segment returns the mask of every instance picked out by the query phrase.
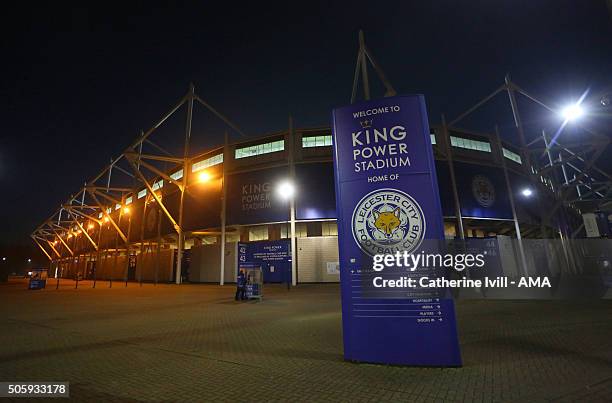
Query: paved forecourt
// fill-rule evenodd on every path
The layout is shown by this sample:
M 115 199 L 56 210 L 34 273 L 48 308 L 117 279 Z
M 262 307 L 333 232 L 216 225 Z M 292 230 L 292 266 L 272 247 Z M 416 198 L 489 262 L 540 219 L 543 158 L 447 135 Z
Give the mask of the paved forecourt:
M 0 285 L 0 381 L 70 381 L 71 397 L 82 400 L 113 401 L 262 401 L 550 401 L 604 401 L 612 396 L 612 301 L 459 301 L 456 307 L 464 367 L 456 369 L 398 367 L 343 362 L 339 285 L 301 285 L 290 290 L 280 286 L 266 286 L 263 302 L 238 303 L 233 301 L 234 287 L 211 285 L 145 285 L 116 283 L 99 282 L 94 290 L 88 281 L 81 282 L 75 291 L 73 281 L 63 281 L 57 291 L 54 280 L 46 290 L 27 292 L 24 280 L 13 279 Z

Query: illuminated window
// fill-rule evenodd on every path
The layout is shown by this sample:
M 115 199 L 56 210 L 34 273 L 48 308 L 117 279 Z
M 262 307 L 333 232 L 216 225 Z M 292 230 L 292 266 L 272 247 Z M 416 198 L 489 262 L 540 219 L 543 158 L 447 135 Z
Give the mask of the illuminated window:
M 272 142 L 257 145 L 240 148 L 235 149 L 235 158 L 237 159 L 249 157 L 276 152 L 284 150 L 284 140 L 280 140 Z
M 503 154 L 504 157 L 513 161 L 519 164 L 522 164 L 522 160 L 519 154 L 516 153 L 505 148 L 502 148 Z
M 106 213 L 109 214 L 112 212 L 112 208 L 108 207 L 110 208 L 107 208 Z
M 103 217 L 103 213 L 101 211 L 98 215 L 98 218 L 102 218 Z
M 121 208 L 121 204 L 116 204 L 115 206 L 115 210 L 117 210 Z
M 226 243 L 239 242 L 240 242 L 240 235 L 237 233 L 226 233 Z
M 177 181 L 181 179 L 183 176 L 183 169 L 180 170 L 170 175 L 170 178 Z
M 438 144 L 436 142 L 436 139 L 435 134 L 430 134 L 430 140 L 432 145 Z
M 322 222 L 322 236 L 337 236 L 338 234 L 337 227 L 337 223 L 335 222 Z
M 196 172 L 218 164 L 223 163 L 223 153 L 219 154 L 201 161 L 197 162 L 192 165 L 192 172 Z M 181 177 L 182 175 L 182 170 L 181 172 Z
M 137 198 L 140 199 L 145 196 L 146 196 L 147 192 L 147 189 L 145 188 L 138 192 Z
M 301 237 L 307 237 L 307 224 L 305 223 L 296 223 L 296 238 Z M 290 234 L 290 225 L 291 224 L 287 223 L 281 225 L 281 238 L 289 238 Z
M 125 204 L 128 205 L 132 203 L 133 202 L 133 198 L 134 197 L 130 196 L 126 198 Z
M 322 135 L 320 136 L 310 136 L 302 137 L 302 147 L 305 148 L 317 147 L 326 146 L 332 146 L 332 135 Z
M 491 152 L 490 143 L 487 142 L 470 139 L 452 136 L 451 137 L 451 145 L 454 147 L 468 149 L 478 151 L 487 152 Z
M 248 231 L 249 231 L 249 241 L 253 241 L 268 240 L 268 227 L 265 225 L 261 226 L 258 226 L 250 227 Z
M 444 223 L 444 229 L 445 239 L 454 239 L 457 235 L 456 228 L 454 223 Z
M 151 187 L 153 191 L 155 191 L 163 187 L 164 183 L 163 179 L 160 180 L 154 183 L 153 184 Z

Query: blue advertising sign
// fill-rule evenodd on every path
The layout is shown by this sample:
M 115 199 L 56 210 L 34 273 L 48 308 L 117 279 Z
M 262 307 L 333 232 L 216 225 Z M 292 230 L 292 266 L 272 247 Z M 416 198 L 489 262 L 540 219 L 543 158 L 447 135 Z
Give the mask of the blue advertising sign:
M 296 219 L 323 219 L 336 218 L 336 206 L 333 171 L 333 167 L 331 162 L 324 162 L 322 163 L 316 163 L 300 164 L 296 166 L 297 187 L 300 195 L 296 201 Z
M 513 218 L 503 172 L 501 169 L 494 167 L 489 167 L 459 162 L 454 163 L 455 168 L 457 185 L 460 200 L 461 210 L 463 217 L 510 219 Z
M 431 366 L 461 366 L 461 359 L 457 335 L 453 300 L 442 289 L 412 289 L 394 285 L 408 273 L 390 268 L 379 271 L 373 270 L 373 256 L 379 254 L 435 252 L 444 236 L 440 200 L 424 98 L 421 94 L 386 98 L 338 108 L 333 111 L 333 135 L 341 281 L 344 354 L 346 360 L 377 363 Z
M 454 166 L 457 186 L 462 216 L 468 218 L 512 219 L 512 213 L 503 171 L 499 168 L 454 161 Z M 447 161 L 436 161 L 436 168 L 443 213 L 447 217 L 456 217 L 450 172 Z
M 255 264 L 261 268 L 263 273 L 263 281 L 266 283 L 284 283 L 291 282 L 291 264 L 290 243 L 290 239 L 281 239 L 283 240 L 270 241 L 242 242 L 238 244 L 238 266 L 239 268 L 247 264 Z
M 227 194 L 233 196 L 228 198 L 227 213 L 227 224 L 251 224 L 287 221 L 289 217 L 289 205 L 287 201 L 280 198 L 275 194 L 275 186 L 283 180 L 287 179 L 288 173 L 287 169 L 280 169 L 276 168 L 253 171 L 227 176 Z

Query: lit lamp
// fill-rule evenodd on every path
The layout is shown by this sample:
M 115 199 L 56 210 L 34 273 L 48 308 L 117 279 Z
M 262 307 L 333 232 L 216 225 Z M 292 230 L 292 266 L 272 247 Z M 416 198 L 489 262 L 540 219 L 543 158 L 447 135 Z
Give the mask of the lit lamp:
M 533 195 L 533 191 L 529 188 L 523 188 L 525 189 L 521 190 L 521 195 L 527 198 L 531 197 Z
M 576 104 L 569 105 L 564 108 L 561 112 L 561 114 L 566 121 L 569 122 L 574 121 L 578 119 L 584 115 L 584 110 L 581 106 L 580 103 L 574 103 Z
M 291 262 L 292 283 L 295 285 L 296 277 L 296 265 L 297 261 L 296 240 L 295 207 L 295 198 L 296 188 L 292 181 L 288 180 L 281 182 L 277 185 L 276 192 L 281 199 L 290 201 L 290 222 Z
M 204 172 L 199 173 L 197 177 L 199 182 L 203 182 L 201 183 L 208 182 L 211 178 L 211 177 L 209 173 L 204 171 Z
M 129 214 L 130 212 L 130 208 L 126 206 L 127 207 L 122 208 L 124 209 L 122 210 L 124 214 Z
M 295 194 L 295 187 L 292 182 L 286 181 L 280 183 L 277 188 L 277 193 L 282 199 L 287 200 L 292 198 Z

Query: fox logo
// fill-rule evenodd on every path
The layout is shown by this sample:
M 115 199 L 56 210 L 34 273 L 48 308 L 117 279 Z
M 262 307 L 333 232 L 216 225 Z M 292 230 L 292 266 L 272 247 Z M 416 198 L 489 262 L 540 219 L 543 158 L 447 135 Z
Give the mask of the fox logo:
M 472 192 L 475 199 L 481 206 L 486 207 L 491 207 L 495 202 L 495 189 L 493 184 L 486 176 L 480 175 L 476 175 L 472 180 Z
M 371 256 L 378 254 L 393 254 L 397 251 L 405 251 L 409 253 L 420 245 L 424 237 L 426 225 L 423 212 L 419 204 L 409 195 L 401 190 L 389 188 L 381 188 L 373 191 L 365 195 L 355 206 L 351 220 L 353 239 L 362 251 Z
M 385 235 L 385 237 L 390 238 L 393 234 L 399 227 L 401 223 L 400 216 L 400 208 L 398 207 L 392 211 L 388 212 L 382 212 L 374 210 L 373 214 L 375 221 L 374 223 L 375 227 Z

